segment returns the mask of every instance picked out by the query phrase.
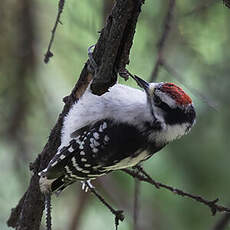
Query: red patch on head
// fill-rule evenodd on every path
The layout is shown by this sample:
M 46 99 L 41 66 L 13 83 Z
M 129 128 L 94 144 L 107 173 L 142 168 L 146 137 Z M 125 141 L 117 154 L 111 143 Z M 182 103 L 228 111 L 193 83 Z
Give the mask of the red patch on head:
M 161 91 L 162 91 L 168 94 L 179 104 L 185 106 L 192 103 L 192 101 L 190 97 L 179 87 L 176 85 L 172 83 L 164 83 L 161 87 Z

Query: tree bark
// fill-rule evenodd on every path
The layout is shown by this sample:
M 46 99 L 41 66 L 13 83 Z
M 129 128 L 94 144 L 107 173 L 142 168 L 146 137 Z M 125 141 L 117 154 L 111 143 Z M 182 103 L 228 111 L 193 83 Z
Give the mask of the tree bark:
M 114 72 L 124 69 L 129 62 L 129 53 L 132 45 L 133 37 L 135 32 L 136 24 L 143 2 L 142 0 L 117 0 L 109 17 L 105 26 L 102 31 L 94 50 L 93 56 L 98 66 L 98 70 L 94 79 L 87 67 L 88 61 L 84 66 L 79 78 L 70 95 L 64 98 L 65 105 L 55 125 L 50 134 L 48 141 L 43 150 L 38 156 L 36 160 L 30 165 L 30 168 L 34 174 L 31 178 L 29 186 L 27 190 L 16 207 L 12 209 L 11 215 L 7 223 L 11 227 L 15 228 L 18 230 L 39 230 L 41 219 L 44 208 L 44 197 L 41 193 L 39 187 L 39 179 L 38 172 L 45 168 L 56 152 L 60 144 L 60 136 L 64 117 L 68 112 L 72 104 L 78 100 L 82 96 L 90 81 L 93 79 L 91 86 L 93 93 L 100 95 L 107 91 L 116 81 L 117 76 Z

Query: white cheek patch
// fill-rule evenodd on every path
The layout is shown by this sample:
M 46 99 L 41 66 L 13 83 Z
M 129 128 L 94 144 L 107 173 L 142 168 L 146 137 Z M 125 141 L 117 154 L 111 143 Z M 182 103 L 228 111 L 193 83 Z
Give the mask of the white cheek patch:
M 173 99 L 165 93 L 159 90 L 155 90 L 155 95 L 159 97 L 160 98 L 162 102 L 166 103 L 170 108 L 176 108 L 177 106 L 177 105 L 174 99 Z
M 191 128 L 189 129 L 187 128 L 191 125 L 188 123 L 184 123 L 180 125 L 178 125 L 178 124 L 170 126 L 167 126 L 167 127 L 164 131 L 155 133 L 153 133 L 149 136 L 149 140 L 154 141 L 157 143 L 168 143 L 176 139 L 182 138 L 181 137 L 189 132 Z

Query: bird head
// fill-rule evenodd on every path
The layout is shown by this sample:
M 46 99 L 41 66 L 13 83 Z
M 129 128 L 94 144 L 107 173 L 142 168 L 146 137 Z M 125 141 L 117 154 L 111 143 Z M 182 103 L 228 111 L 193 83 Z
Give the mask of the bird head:
M 194 123 L 196 115 L 192 100 L 181 88 L 173 83 L 167 83 L 163 82 L 157 83 L 149 83 L 142 79 L 136 76 L 133 76 L 139 86 L 145 90 L 147 97 L 147 101 L 150 107 L 152 115 L 156 118 L 156 111 L 162 115 L 166 124 L 172 125 L 177 124 L 188 123 L 189 130 Z

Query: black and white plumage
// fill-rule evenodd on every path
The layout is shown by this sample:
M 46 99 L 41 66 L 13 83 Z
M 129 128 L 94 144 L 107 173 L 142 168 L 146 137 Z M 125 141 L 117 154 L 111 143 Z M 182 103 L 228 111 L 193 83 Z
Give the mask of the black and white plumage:
M 47 167 L 47 168 L 40 172 L 40 187 L 42 192 L 52 191 L 60 191 L 70 184 L 78 180 L 85 180 L 92 179 L 105 174 L 111 171 L 134 166 L 138 163 L 147 159 L 170 142 L 188 133 L 195 121 L 195 111 L 190 98 L 182 89 L 171 83 L 148 83 L 137 77 L 135 79 L 144 90 L 143 91 L 119 84 L 114 85 L 108 92 L 101 96 L 92 94 L 89 87 L 79 101 L 73 105 L 64 120 L 61 138 L 61 144 L 56 154 Z

